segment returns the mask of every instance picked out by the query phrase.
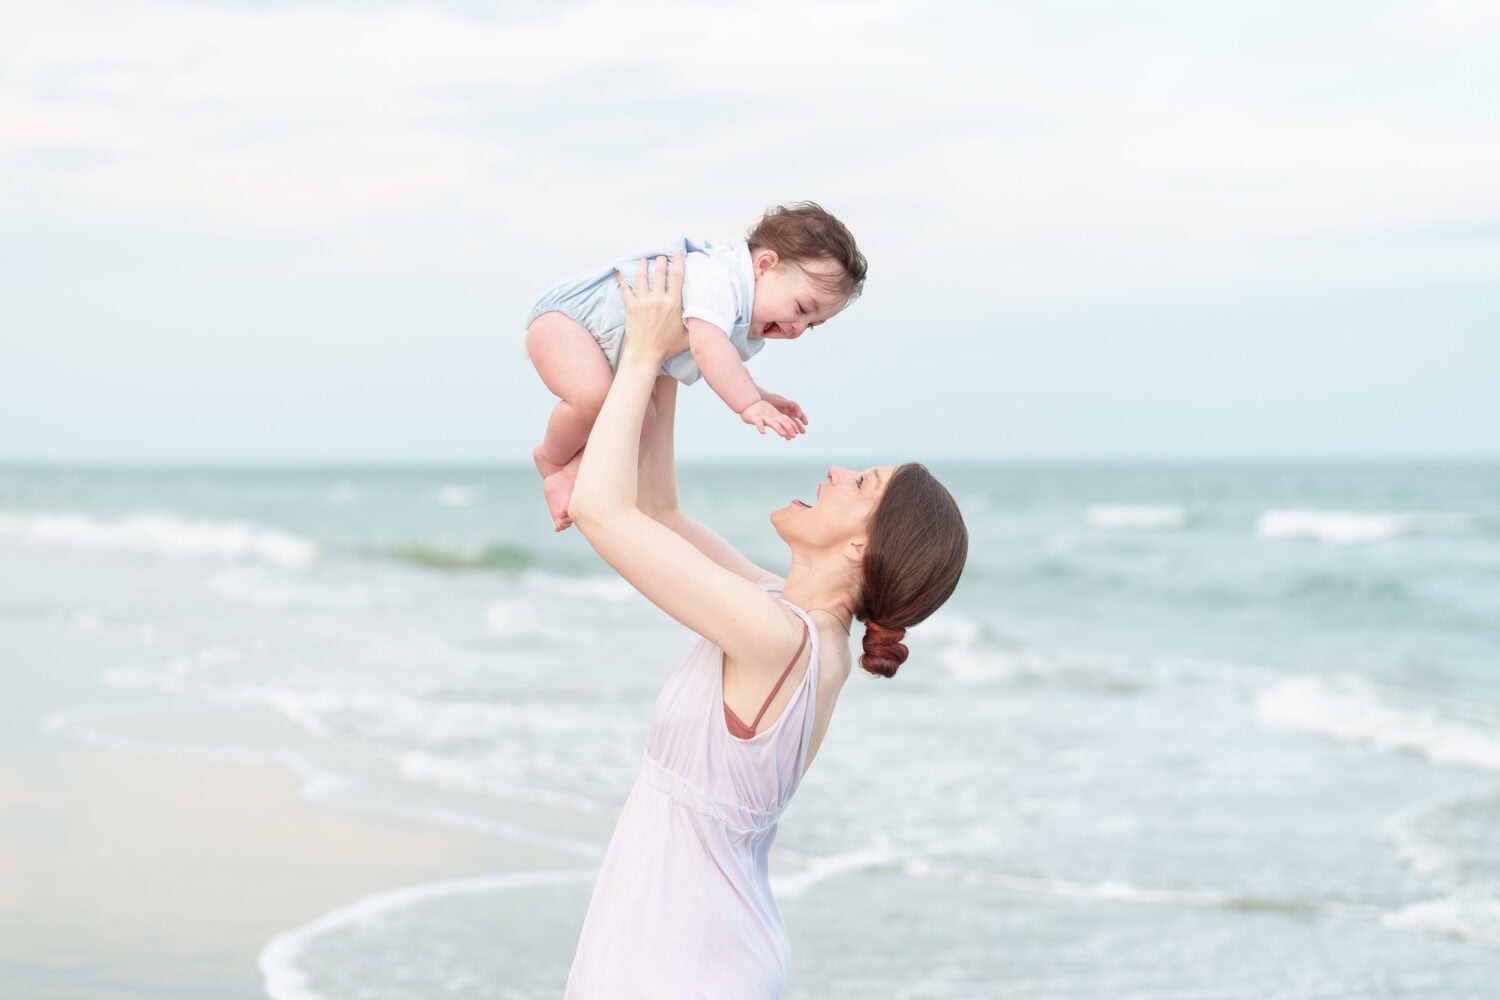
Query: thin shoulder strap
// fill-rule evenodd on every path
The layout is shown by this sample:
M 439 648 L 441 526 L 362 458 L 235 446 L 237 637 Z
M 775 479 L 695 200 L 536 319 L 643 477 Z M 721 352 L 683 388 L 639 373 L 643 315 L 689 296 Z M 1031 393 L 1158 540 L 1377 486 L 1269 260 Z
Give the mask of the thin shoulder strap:
M 807 624 L 803 620 L 803 629 L 801 643 L 754 719 L 749 725 L 749 729 L 754 732 L 765 713 L 790 674 L 808 643 L 809 632 Z

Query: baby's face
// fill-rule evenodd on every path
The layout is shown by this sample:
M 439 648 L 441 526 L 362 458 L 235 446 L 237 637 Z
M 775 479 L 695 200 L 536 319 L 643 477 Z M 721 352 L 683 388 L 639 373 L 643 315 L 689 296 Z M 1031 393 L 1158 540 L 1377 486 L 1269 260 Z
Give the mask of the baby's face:
M 779 260 L 773 251 L 762 249 L 755 252 L 755 286 L 753 296 L 750 335 L 771 339 L 796 339 L 808 328 L 819 324 L 841 311 L 846 301 L 809 275 L 827 276 L 830 283 L 842 274 L 841 265 L 830 259 L 817 259 L 792 262 Z

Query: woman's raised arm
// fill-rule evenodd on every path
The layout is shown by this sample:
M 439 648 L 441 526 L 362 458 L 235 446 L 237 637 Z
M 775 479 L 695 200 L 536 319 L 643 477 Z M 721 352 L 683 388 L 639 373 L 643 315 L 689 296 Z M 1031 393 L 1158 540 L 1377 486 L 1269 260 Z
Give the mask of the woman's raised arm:
M 788 646 L 800 639 L 800 627 L 780 604 L 744 576 L 721 565 L 685 537 L 644 513 L 637 504 L 641 429 L 661 362 L 686 342 L 681 316 L 681 256 L 677 258 L 668 281 L 665 258 L 656 258 L 649 283 L 646 261 L 639 266 L 634 290 L 620 280 L 627 307 L 626 337 L 618 368 L 587 445 L 568 510 L 575 523 L 601 557 L 642 594 L 684 625 L 714 642 L 747 667 L 759 668 L 770 638 L 785 633 Z
M 638 504 L 641 510 L 682 537 L 720 566 L 757 584 L 781 584 L 781 577 L 754 564 L 713 531 L 685 514 L 679 507 L 675 473 L 674 434 L 677 381 L 669 376 L 658 376 L 651 396 L 656 418 L 643 446 L 638 487 Z

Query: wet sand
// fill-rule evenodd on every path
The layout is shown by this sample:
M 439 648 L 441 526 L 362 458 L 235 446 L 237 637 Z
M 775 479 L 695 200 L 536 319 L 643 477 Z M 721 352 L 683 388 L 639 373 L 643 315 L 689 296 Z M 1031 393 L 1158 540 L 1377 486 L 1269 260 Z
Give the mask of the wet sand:
M 215 998 L 219 1000 L 265 997 L 256 958 L 270 938 L 372 893 L 418 882 L 528 868 L 555 861 L 542 852 L 481 835 L 414 822 L 337 812 L 301 802 L 295 776 L 277 765 L 213 763 L 72 749 L 0 750 L 0 979 L 7 997 L 90 998 Z

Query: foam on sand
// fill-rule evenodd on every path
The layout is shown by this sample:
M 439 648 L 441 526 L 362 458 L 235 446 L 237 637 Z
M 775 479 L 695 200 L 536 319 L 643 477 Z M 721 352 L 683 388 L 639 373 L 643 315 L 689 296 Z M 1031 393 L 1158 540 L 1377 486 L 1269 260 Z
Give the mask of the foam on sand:
M 1273 509 L 1260 514 L 1255 526 L 1256 534 L 1265 539 L 1308 540 L 1341 545 L 1377 542 L 1412 534 L 1458 534 L 1473 530 L 1474 520 L 1466 514 L 1356 512 L 1335 510 Z
M 290 568 L 305 567 L 318 557 L 318 547 L 314 542 L 291 533 L 246 522 L 195 520 L 166 514 L 144 513 L 118 518 L 100 518 L 75 512 L 31 511 L 0 511 L 0 533 L 28 543 L 58 544 L 137 551 L 180 556 L 212 556 L 232 560 L 254 560 Z
M 1364 744 L 1380 750 L 1413 753 L 1434 763 L 1500 771 L 1500 718 L 1480 706 L 1447 703 L 1379 686 L 1357 676 L 1319 676 L 1294 677 L 1278 682 L 1257 696 L 1256 717 L 1262 725 L 1319 734 L 1347 742 Z
M 1172 530 L 1184 528 L 1188 521 L 1187 511 L 1180 506 L 1170 505 L 1138 506 L 1112 505 L 1095 505 L 1087 509 L 1087 520 L 1092 527 L 1109 530 Z
M 349 928 L 379 923 L 394 911 L 438 897 L 502 892 L 540 886 L 587 883 L 598 875 L 595 867 L 590 868 L 515 872 L 497 875 L 433 882 L 379 893 L 333 911 L 310 923 L 278 935 L 267 944 L 260 954 L 259 963 L 267 995 L 274 1000 L 326 1000 L 327 995 L 317 990 L 299 964 L 299 959 L 310 943 L 325 935 Z

